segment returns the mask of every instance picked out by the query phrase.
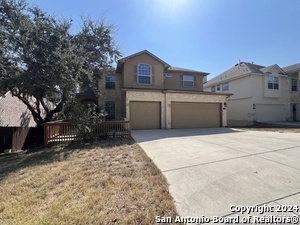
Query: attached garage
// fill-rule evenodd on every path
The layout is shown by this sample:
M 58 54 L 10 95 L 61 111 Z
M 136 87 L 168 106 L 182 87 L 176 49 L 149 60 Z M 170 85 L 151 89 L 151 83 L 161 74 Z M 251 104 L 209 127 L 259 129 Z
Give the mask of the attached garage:
M 280 121 L 284 121 L 286 120 L 285 115 L 284 105 L 260 104 L 256 104 L 256 118 L 257 122 L 261 122 Z
M 161 102 L 141 101 L 130 101 L 130 119 L 131 129 L 160 129 L 161 127 Z
M 193 103 L 187 102 L 171 102 L 171 128 L 190 128 L 213 127 L 218 127 L 222 126 L 221 119 L 221 103 L 207 103 L 191 102 Z

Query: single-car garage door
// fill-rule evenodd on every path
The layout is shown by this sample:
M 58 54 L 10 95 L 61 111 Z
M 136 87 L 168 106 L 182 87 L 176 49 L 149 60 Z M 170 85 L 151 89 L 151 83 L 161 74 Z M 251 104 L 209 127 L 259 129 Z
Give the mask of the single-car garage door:
M 190 128 L 213 127 L 221 127 L 221 103 L 188 103 L 176 102 L 172 102 L 171 107 L 171 128 Z
M 160 120 L 161 114 L 161 103 L 159 102 L 139 102 L 131 101 L 130 104 L 130 119 L 131 129 L 160 129 L 161 125 L 161 118 Z

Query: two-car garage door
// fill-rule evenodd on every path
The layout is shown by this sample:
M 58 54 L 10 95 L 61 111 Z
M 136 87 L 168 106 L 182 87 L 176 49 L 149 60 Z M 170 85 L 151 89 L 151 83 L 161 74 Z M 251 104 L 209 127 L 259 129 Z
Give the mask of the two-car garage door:
M 213 127 L 221 127 L 221 103 L 203 103 L 171 102 L 171 128 L 190 128 Z M 132 101 L 130 104 L 130 121 L 132 129 L 161 129 L 161 102 Z
M 176 102 L 172 102 L 171 107 L 171 124 L 172 128 L 190 128 L 213 127 L 221 127 L 221 104 L 217 103 L 196 103 Z

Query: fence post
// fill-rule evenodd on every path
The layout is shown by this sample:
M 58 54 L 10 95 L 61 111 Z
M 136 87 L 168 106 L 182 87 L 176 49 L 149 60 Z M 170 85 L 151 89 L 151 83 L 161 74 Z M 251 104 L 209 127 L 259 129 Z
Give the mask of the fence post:
M 47 128 L 48 130 L 48 126 L 45 122 L 44 127 L 44 145 L 47 145 L 48 143 L 48 133 Z

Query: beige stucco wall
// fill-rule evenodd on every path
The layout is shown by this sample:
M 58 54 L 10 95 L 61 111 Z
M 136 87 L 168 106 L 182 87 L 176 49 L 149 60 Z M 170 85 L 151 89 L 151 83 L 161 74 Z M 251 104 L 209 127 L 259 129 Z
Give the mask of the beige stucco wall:
M 228 125 L 231 126 L 244 126 L 253 125 L 254 116 L 254 112 L 253 107 L 252 98 L 244 98 L 240 99 L 228 99 L 227 102 L 227 111 Z
M 146 53 L 141 54 L 126 60 L 124 63 L 123 76 L 123 87 L 129 88 L 129 87 L 133 88 L 156 89 L 161 89 L 184 90 L 192 90 L 203 91 L 203 76 L 205 75 L 199 74 L 192 74 L 180 72 L 166 72 L 167 70 L 161 62 Z M 149 85 L 145 84 L 139 84 L 137 80 L 137 65 L 140 63 L 144 63 L 148 64 L 152 66 L 152 84 Z M 183 87 L 181 75 L 191 75 L 195 76 L 195 81 L 196 87 Z M 170 77 L 164 77 L 164 73 L 168 73 L 173 75 Z
M 195 93 L 179 93 L 165 92 L 143 91 L 132 91 L 126 90 L 126 120 L 129 120 L 130 116 L 130 101 L 157 101 L 161 102 L 161 128 L 171 129 L 171 105 L 172 101 L 181 102 L 207 102 L 222 103 L 223 108 L 227 96 L 223 95 L 211 95 Z M 222 108 L 222 126 L 227 126 L 227 110 Z
M 289 91 L 289 95 L 290 99 L 289 98 L 290 106 L 290 121 L 291 121 L 295 120 L 300 121 L 300 71 L 299 71 L 291 74 L 289 74 L 288 85 L 288 87 L 290 87 Z M 291 87 L 292 85 L 292 79 L 297 79 L 297 91 L 292 91 Z M 295 110 L 294 108 L 295 106 Z M 294 114 L 295 112 L 295 116 Z
M 224 94 L 228 92 L 233 94 L 228 100 L 228 125 L 232 126 L 241 125 L 250 125 L 256 122 L 263 122 L 275 120 L 282 121 L 289 120 L 291 115 L 290 111 L 289 98 L 290 87 L 289 78 L 285 75 L 279 74 L 279 72 L 275 67 L 270 70 L 268 74 L 252 74 L 244 76 L 234 80 L 228 81 L 229 85 L 229 90 L 225 92 L 219 91 Z M 273 76 L 277 76 L 279 79 L 279 89 L 272 90 L 268 89 L 268 75 Z M 206 87 L 203 89 L 210 91 L 211 87 Z
M 164 84 L 163 83 L 163 74 L 164 68 L 163 64 L 149 55 L 145 53 L 138 55 L 125 61 L 124 66 L 123 74 L 124 78 L 124 82 L 123 86 L 126 87 L 140 88 L 151 89 L 155 88 L 156 89 L 163 89 Z M 136 68 L 139 63 L 143 63 L 150 64 L 152 67 L 152 83 L 151 85 L 139 84 L 137 82 L 137 73 Z
M 185 73 L 176 73 L 174 72 L 170 74 L 172 74 L 172 77 L 165 77 L 164 80 L 164 87 L 165 89 L 182 90 L 193 90 L 202 91 L 203 89 L 203 75 L 193 75 L 195 78 L 195 84 L 197 84 L 193 87 L 186 87 L 182 85 L 182 76 L 185 75 L 191 75 L 193 74 Z
M 105 76 L 103 79 L 99 80 L 99 90 L 103 90 L 101 93 L 100 97 L 98 98 L 98 102 L 99 106 L 103 107 L 104 110 L 105 108 L 105 102 L 108 101 L 114 101 L 115 103 L 115 116 L 116 120 L 120 120 L 123 119 L 122 106 L 121 94 L 121 90 L 120 88 L 122 83 L 121 79 L 121 74 L 114 74 L 116 78 L 115 89 L 105 89 Z
M 290 97 L 290 102 L 293 103 L 300 103 L 300 71 L 298 72 L 294 72 L 296 73 L 289 74 L 289 77 L 288 82 L 289 82 L 288 86 L 290 87 L 289 91 Z M 298 87 L 297 91 L 292 91 L 291 88 L 292 83 L 292 79 L 297 79 L 297 89 Z

